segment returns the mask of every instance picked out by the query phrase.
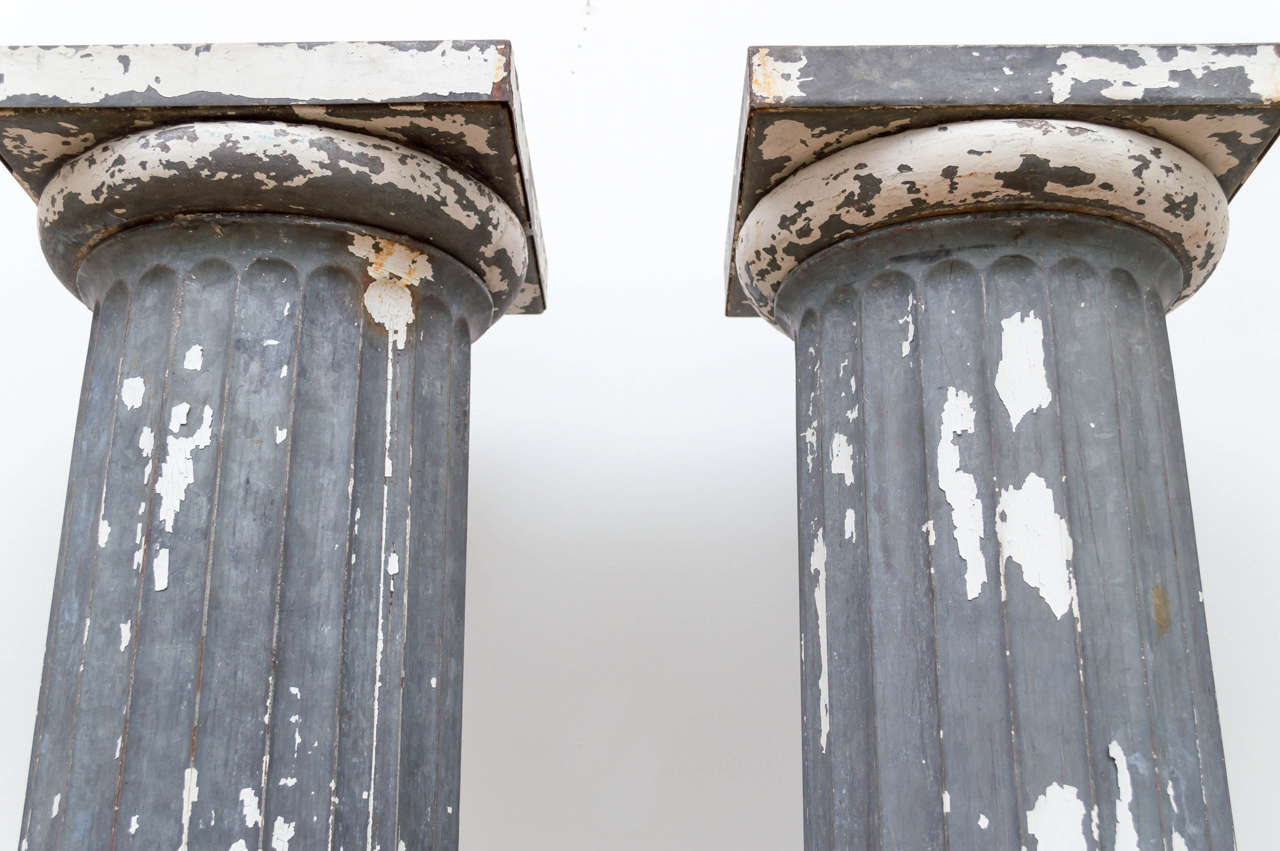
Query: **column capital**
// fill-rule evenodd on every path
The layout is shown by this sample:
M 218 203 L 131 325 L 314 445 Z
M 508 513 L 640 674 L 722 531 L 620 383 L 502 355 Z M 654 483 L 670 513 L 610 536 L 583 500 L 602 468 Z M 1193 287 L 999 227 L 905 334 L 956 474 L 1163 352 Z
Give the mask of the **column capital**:
M 545 309 L 543 254 L 509 42 L 411 42 L 15 47 L 0 49 L 0 158 L 41 208 L 42 237 L 53 271 L 70 286 L 86 252 L 106 236 L 142 222 L 194 213 L 255 212 L 319 216 L 401 233 L 451 252 L 486 281 L 499 312 L 536 313 Z
M 756 47 L 749 49 L 742 129 L 727 255 L 727 314 L 771 316 L 773 294 L 790 268 L 825 245 L 879 226 L 923 216 L 997 209 L 1049 209 L 1090 212 L 1124 220 L 1156 233 L 1178 254 L 1186 270 L 1183 299 L 1207 278 L 1221 252 L 1226 230 L 1225 206 L 1280 131 L 1280 47 L 1269 45 L 1106 46 Z M 821 199 L 798 197 L 815 186 L 830 188 L 861 176 L 858 209 L 816 212 Z M 774 225 L 789 211 L 804 233 L 787 245 L 777 243 Z M 1017 180 L 1048 157 L 1047 168 L 1088 170 Z M 748 252 L 772 251 L 755 259 L 765 273 L 750 274 Z M 968 146 L 985 132 L 993 144 Z M 912 163 L 925 147 L 949 162 L 927 155 Z M 957 136 L 922 128 L 961 129 Z M 901 189 L 900 205 L 888 196 Z M 1101 154 L 1107 175 L 1096 168 Z

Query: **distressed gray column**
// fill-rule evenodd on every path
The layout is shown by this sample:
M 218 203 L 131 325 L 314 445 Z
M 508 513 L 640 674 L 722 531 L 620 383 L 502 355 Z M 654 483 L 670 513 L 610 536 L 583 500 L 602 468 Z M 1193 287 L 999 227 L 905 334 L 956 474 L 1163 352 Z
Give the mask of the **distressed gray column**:
M 730 313 L 750 307 L 795 339 L 797 367 L 801 651 L 806 849 L 1208 849 L 1235 847 L 1165 315 L 1206 281 L 1225 246 L 1227 199 L 1278 132 L 1277 51 L 1265 47 L 753 49 L 731 273 Z
M 541 309 L 541 290 L 527 197 L 498 191 L 522 186 L 519 169 L 506 44 L 446 44 L 14 49 L 4 58 L 7 103 L 48 100 L 54 107 L 13 110 L 1 119 L 6 161 L 38 197 L 41 240 L 53 271 L 93 313 L 21 837 L 21 848 L 456 848 L 458 840 L 470 346 L 503 312 Z M 479 89 L 469 110 L 414 86 L 404 103 L 333 107 L 281 90 L 289 105 L 230 109 L 238 91 L 270 85 L 239 71 L 280 62 L 310 63 L 334 98 L 365 63 L 442 82 L 449 97 L 470 80 Z M 189 82 L 191 105 L 138 106 L 129 73 L 181 88 Z M 104 100 L 69 108 L 58 72 L 90 76 Z M 467 173 L 436 157 L 441 128 L 469 146 L 448 148 L 452 161 L 472 149 Z M 472 176 L 496 168 L 506 178 L 490 184 Z M 226 94 L 210 95 L 209 81 L 224 82 Z M 43 84 L 39 97 L 13 87 Z

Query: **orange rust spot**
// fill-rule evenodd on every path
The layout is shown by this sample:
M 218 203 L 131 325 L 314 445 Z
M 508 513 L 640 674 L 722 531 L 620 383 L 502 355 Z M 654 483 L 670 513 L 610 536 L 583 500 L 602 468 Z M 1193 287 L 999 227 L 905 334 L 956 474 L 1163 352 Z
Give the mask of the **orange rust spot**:
M 1154 614 L 1159 636 L 1163 636 L 1171 630 L 1171 614 L 1169 597 L 1163 584 L 1156 584 L 1152 590 L 1152 594 Z
M 800 82 L 789 78 L 794 72 L 771 57 L 766 47 L 758 50 L 752 58 L 751 67 L 751 81 L 752 91 L 758 98 L 770 102 L 779 102 L 785 100 Z

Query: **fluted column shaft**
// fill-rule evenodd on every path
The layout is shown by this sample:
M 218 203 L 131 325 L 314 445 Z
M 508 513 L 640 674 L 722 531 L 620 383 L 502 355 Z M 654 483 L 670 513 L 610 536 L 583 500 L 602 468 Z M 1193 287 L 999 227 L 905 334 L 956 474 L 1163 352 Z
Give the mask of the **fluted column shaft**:
M 83 262 L 75 286 L 95 312 L 72 464 L 23 827 L 23 848 L 453 848 L 457 843 L 470 343 L 491 320 L 492 302 L 479 277 L 440 251 L 368 229 L 295 217 L 217 215 L 135 228 L 101 242 Z
M 1234 844 L 1164 311 L 1183 286 L 1182 266 L 1163 242 L 1142 230 L 1100 217 L 1040 212 L 948 216 L 883 228 L 827 247 L 792 271 L 778 294 L 777 320 L 795 339 L 797 356 L 801 610 L 806 848 L 810 851 L 865 849 L 1222 849 Z

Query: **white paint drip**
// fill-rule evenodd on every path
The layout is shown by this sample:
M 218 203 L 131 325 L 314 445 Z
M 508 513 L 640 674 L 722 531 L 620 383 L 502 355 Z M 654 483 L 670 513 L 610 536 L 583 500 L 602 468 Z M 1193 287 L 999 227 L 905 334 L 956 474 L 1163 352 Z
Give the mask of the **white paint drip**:
M 202 367 L 203 350 L 201 345 L 195 344 L 188 349 L 185 354 L 183 364 L 184 369 L 191 371 L 199 371 Z
M 156 492 L 160 498 L 159 518 L 166 531 L 172 531 L 173 524 L 189 485 L 194 482 L 193 451 L 208 448 L 211 442 L 213 413 L 210 406 L 204 405 L 201 424 L 192 435 L 183 437 L 176 434 L 186 421 L 190 406 L 186 403 L 181 403 L 172 409 L 170 421 L 170 430 L 173 434 L 166 436 L 167 452 L 156 483 Z
M 1002 320 L 1001 355 L 995 378 L 995 387 L 1010 417 L 1012 428 L 1016 430 L 1020 422 L 1028 413 L 1045 408 L 1051 401 L 1051 394 L 1047 381 L 1043 343 L 1044 335 L 1042 322 L 1031 310 L 1024 319 L 1021 311 Z
M 277 816 L 273 825 L 271 845 L 272 851 L 288 851 L 290 841 L 293 837 L 295 832 L 295 824 L 291 822 L 285 822 L 283 818 Z
M 259 801 L 256 791 L 248 786 L 240 790 L 239 794 L 245 826 L 250 828 L 262 825 L 262 817 L 259 805 Z
M 817 628 L 820 648 L 821 664 L 818 681 L 820 696 L 820 745 L 822 752 L 826 753 L 830 724 L 829 693 L 829 665 L 827 625 L 826 574 L 827 551 L 823 535 L 823 530 L 820 528 L 814 542 L 810 563 L 810 572 L 816 576 L 814 596 L 817 619 Z
M 123 652 L 127 649 L 131 641 L 131 631 L 132 627 L 131 622 L 124 622 L 119 625 L 120 635 L 120 651 Z
M 1139 841 L 1132 812 L 1133 796 L 1132 782 L 1125 754 L 1118 742 L 1113 740 L 1108 746 L 1108 753 L 1116 768 L 1118 792 L 1116 811 L 1116 823 L 1114 851 L 1139 851 Z
M 973 434 L 975 427 L 975 412 L 970 394 L 949 386 L 941 415 L 940 438 L 937 451 L 938 483 L 951 509 L 953 535 L 959 554 L 966 566 L 965 579 L 967 598 L 971 600 L 979 596 L 988 577 L 987 567 L 981 546 L 985 531 L 985 525 L 975 477 L 961 469 L 960 449 L 956 439 L 963 434 Z M 934 532 L 930 524 L 929 533 L 932 545 Z
M 368 273 L 372 280 L 365 292 L 363 302 L 371 317 L 385 328 L 396 347 L 403 349 L 407 336 L 407 329 L 414 319 L 412 296 L 408 288 L 432 278 L 433 272 L 427 256 L 406 246 L 386 240 L 381 240 L 362 234 L 352 234 L 350 250 L 352 254 L 366 261 Z
M 187 851 L 188 847 L 190 823 L 193 805 L 198 799 L 198 769 L 189 766 L 185 771 L 182 798 L 182 839 L 178 851 Z
M 121 400 L 128 410 L 133 410 L 139 408 L 142 402 L 145 391 L 145 381 L 140 377 L 135 376 L 125 379 L 122 383 L 120 393 Z
M 1027 815 L 1027 831 L 1038 839 L 1038 851 L 1089 851 L 1084 832 L 1085 807 L 1078 797 L 1078 790 L 1073 786 L 1054 783 L 1048 786 Z
M 1000 547 L 1001 567 L 1010 558 L 1019 564 L 1024 582 L 1036 589 L 1058 619 L 1071 608 L 1074 592 L 1068 564 L 1073 555 L 1073 546 L 1067 522 L 1055 510 L 1053 492 L 1039 475 L 1030 472 L 1021 487 L 1001 489 L 996 515 L 996 532 Z
M 153 578 L 153 587 L 155 591 L 163 591 L 167 590 L 169 582 L 169 552 L 168 548 L 160 548 L 157 552 L 153 560 L 152 568 Z
M 832 473 L 843 477 L 846 486 L 851 486 L 854 480 L 853 459 L 853 450 L 848 438 L 842 433 L 836 432 L 832 438 L 831 447 L 831 469 Z

